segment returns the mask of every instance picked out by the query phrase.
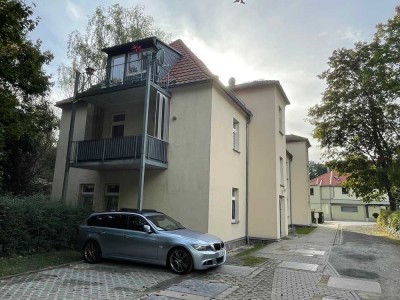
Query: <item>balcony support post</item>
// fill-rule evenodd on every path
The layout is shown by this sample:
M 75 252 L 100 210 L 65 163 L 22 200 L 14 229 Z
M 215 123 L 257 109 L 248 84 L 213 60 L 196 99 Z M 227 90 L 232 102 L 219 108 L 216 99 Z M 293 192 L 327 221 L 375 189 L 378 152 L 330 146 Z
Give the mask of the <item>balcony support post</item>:
M 146 59 L 146 87 L 145 92 L 144 111 L 143 124 L 142 139 L 141 150 L 140 167 L 138 196 L 137 207 L 140 212 L 143 207 L 143 197 L 144 183 L 145 167 L 147 152 L 147 136 L 148 120 L 149 100 L 150 96 L 151 78 L 151 72 L 152 54 L 148 54 L 145 59 Z
M 75 122 L 76 106 L 78 89 L 80 84 L 80 76 L 81 74 L 77 71 L 76 70 L 75 77 L 75 81 L 74 92 L 71 111 L 70 125 L 67 146 L 66 160 L 65 165 L 65 169 L 63 183 L 62 195 L 62 199 L 65 203 L 66 199 L 67 189 L 68 185 L 69 173 L 70 166 L 71 152 L 72 142 L 74 130 Z M 76 159 L 78 159 L 77 156 Z

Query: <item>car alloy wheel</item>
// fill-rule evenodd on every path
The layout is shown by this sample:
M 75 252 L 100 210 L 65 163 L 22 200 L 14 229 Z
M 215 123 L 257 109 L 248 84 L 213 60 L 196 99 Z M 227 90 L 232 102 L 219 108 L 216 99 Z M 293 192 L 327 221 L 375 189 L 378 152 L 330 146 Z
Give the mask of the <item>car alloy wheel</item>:
M 169 265 L 173 272 L 177 273 L 178 274 L 183 274 L 187 273 L 191 271 L 193 267 L 193 262 L 190 253 L 186 250 L 182 248 L 177 248 L 172 251 L 169 257 Z
M 100 261 L 101 259 L 101 250 L 99 245 L 96 241 L 92 240 L 91 240 L 87 242 L 84 249 L 84 260 L 89 263 L 95 263 Z

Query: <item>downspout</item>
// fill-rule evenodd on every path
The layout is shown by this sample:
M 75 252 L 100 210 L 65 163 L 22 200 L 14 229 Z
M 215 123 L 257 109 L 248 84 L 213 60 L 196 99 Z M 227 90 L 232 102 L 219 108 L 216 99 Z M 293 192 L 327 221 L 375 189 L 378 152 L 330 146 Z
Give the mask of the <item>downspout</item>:
M 246 241 L 246 245 L 250 244 L 248 231 L 249 223 L 249 196 L 249 130 L 250 116 L 247 120 L 246 125 L 246 173 L 246 214 L 245 231 Z
M 290 208 L 290 219 L 291 229 L 293 229 L 293 224 L 292 217 L 293 213 L 292 206 L 292 188 L 291 181 L 292 183 L 291 170 L 291 164 L 292 158 L 289 157 L 289 190 L 290 188 L 289 192 L 290 202 L 289 204 Z
M 146 71 L 146 88 L 145 93 L 144 114 L 143 121 L 142 142 L 141 149 L 140 170 L 139 179 L 138 204 L 138 209 L 140 212 L 143 208 L 143 198 L 144 182 L 145 170 L 147 151 L 147 142 L 148 114 L 149 106 L 151 73 L 151 65 L 153 60 L 152 58 L 152 54 L 148 54 L 146 57 L 146 64 L 147 62 Z
M 81 75 L 77 70 L 75 73 L 75 82 L 73 98 L 71 111 L 71 115 L 69 133 L 67 145 L 66 161 L 65 166 L 62 194 L 62 199 L 65 203 L 66 202 L 66 198 L 67 190 L 69 175 L 70 163 L 71 151 L 74 128 L 75 122 L 77 95 L 80 82 L 80 75 Z

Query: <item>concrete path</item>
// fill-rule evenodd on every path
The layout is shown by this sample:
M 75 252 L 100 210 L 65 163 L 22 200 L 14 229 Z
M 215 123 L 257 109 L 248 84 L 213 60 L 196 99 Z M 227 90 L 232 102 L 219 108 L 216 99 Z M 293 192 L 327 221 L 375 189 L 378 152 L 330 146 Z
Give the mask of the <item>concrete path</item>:
M 81 262 L 40 272 L 0 279 L 0 299 L 124 299 L 161 300 L 192 299 L 196 300 L 217 299 L 370 299 L 380 299 L 382 295 L 379 281 L 373 279 L 357 278 L 339 275 L 329 262 L 329 257 L 335 244 L 339 244 L 342 237 L 337 229 L 338 225 L 334 223 L 328 223 L 320 226 L 311 234 L 303 236 L 293 236 L 286 240 L 270 244 L 252 255 L 267 258 L 266 262 L 254 267 L 240 266 L 240 261 L 233 256 L 225 266 L 203 272 L 194 272 L 185 276 L 176 276 L 165 268 L 128 263 L 108 262 L 92 265 Z

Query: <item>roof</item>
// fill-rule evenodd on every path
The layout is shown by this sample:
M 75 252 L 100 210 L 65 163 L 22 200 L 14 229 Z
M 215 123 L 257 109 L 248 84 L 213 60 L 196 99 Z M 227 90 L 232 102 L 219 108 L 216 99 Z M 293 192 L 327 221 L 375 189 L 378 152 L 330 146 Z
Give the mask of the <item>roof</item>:
M 278 88 L 278 89 L 281 93 L 285 101 L 289 106 L 290 102 L 279 81 L 277 80 L 255 80 L 257 81 L 248 82 L 235 85 L 231 87 L 233 90 L 248 89 L 259 87 L 270 86 L 274 86 Z
M 170 78 L 174 81 L 174 85 L 189 83 L 214 79 L 216 77 L 196 55 L 184 44 L 182 40 L 178 39 L 170 44 L 169 46 L 173 48 L 183 55 L 183 56 L 172 68 L 170 72 Z
M 309 182 L 310 186 L 318 186 L 316 185 L 323 186 L 335 186 L 339 187 L 343 185 L 341 184 L 347 181 L 347 175 L 341 175 L 336 171 L 330 171 L 326 173 L 315 178 L 310 180 Z
M 227 88 L 219 81 L 218 76 L 214 75 L 207 67 L 186 45 L 182 40 L 178 39 L 170 44 L 169 46 L 173 48 L 179 52 L 182 56 L 172 68 L 169 74 L 172 82 L 171 87 L 187 84 L 198 83 L 206 81 L 213 81 L 223 90 L 225 94 L 235 102 L 249 117 L 253 115 L 251 112 L 246 106 L 243 101 L 238 98 L 234 93 Z
M 308 147 L 311 147 L 311 145 L 308 139 L 304 137 L 299 136 L 291 134 L 287 135 L 286 136 L 286 141 L 287 143 L 296 142 L 305 142 Z

